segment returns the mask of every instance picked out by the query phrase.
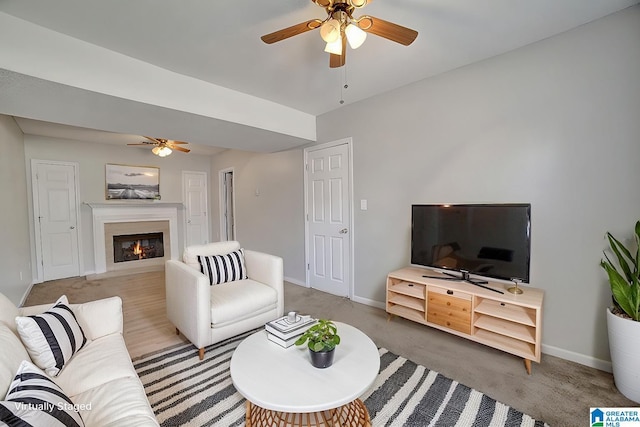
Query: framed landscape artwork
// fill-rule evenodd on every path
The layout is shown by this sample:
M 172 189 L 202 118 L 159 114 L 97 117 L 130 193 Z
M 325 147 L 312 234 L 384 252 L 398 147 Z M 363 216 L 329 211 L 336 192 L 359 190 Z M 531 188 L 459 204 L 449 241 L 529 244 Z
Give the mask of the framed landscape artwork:
M 129 199 L 145 199 L 160 200 L 159 183 L 159 168 L 155 167 L 121 165 L 117 164 L 106 164 L 106 200 Z

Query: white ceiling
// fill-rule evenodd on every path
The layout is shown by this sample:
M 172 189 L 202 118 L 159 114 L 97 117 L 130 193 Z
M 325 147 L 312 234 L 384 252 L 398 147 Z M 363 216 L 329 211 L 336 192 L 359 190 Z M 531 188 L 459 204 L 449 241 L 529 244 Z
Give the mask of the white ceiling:
M 506 52 L 565 31 L 638 3 L 638 0 L 375 0 L 353 15 L 369 14 L 417 30 L 419 34 L 415 42 L 407 47 L 370 34 L 362 47 L 357 50 L 347 49 L 347 67 L 330 70 L 328 57 L 318 31 L 311 31 L 271 45 L 264 44 L 259 36 L 314 18 L 323 18 L 324 10 L 308 0 L 235 0 L 231 1 L 161 0 L 1 0 L 0 12 L 86 42 L 179 74 L 266 100 L 315 116 L 341 107 L 340 100 L 350 104 L 413 82 Z M 75 125 L 73 119 L 53 120 L 58 115 L 42 113 L 37 119 Z M 101 123 L 96 129 L 120 131 L 129 129 L 122 123 L 111 125 Z M 231 144 L 206 141 L 204 136 L 194 133 L 192 141 L 227 147 Z M 291 145 L 307 143 L 314 138 L 294 136 Z M 22 120 L 20 125 L 33 132 L 44 123 L 27 124 Z M 10 106 L 4 105 L 0 112 L 18 115 L 22 110 L 12 113 Z M 270 151 L 287 147 L 275 144 L 260 149 Z M 190 136 L 182 133 L 171 138 L 189 140 Z

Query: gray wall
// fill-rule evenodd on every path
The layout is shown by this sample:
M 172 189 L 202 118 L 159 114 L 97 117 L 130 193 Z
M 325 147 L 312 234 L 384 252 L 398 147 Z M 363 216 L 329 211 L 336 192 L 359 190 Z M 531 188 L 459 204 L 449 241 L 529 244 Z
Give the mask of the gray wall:
M 4 243 L 0 247 L 0 291 L 17 305 L 21 302 L 29 288 L 32 280 L 30 260 L 30 252 L 29 229 L 27 211 L 27 192 L 23 135 L 13 118 L 0 114 L 0 193 L 3 199 L 0 205 L 0 242 Z
M 210 174 L 210 157 L 191 153 L 187 154 L 176 152 L 164 158 L 153 155 L 148 147 L 132 147 L 108 144 L 102 144 L 79 141 L 73 141 L 30 135 L 25 135 L 25 153 L 27 165 L 27 176 L 30 222 L 32 217 L 31 212 L 31 159 L 78 162 L 80 173 L 80 202 L 105 202 L 105 163 L 160 167 L 160 191 L 163 202 L 182 202 L 182 171 L 200 171 Z M 95 272 L 93 244 L 92 213 L 89 206 L 81 205 L 81 238 L 85 274 Z M 178 209 L 179 247 L 181 251 L 184 244 L 183 221 L 184 209 Z M 31 254 L 35 259 L 35 248 Z M 33 240 L 33 229 L 31 235 Z
M 599 263 L 605 243 L 603 234 L 608 230 L 622 237 L 630 237 L 633 225 L 640 217 L 640 169 L 637 165 L 640 154 L 640 7 L 635 7 L 552 38 L 485 61 L 449 72 L 318 117 L 318 134 L 320 143 L 353 136 L 354 164 L 354 200 L 368 199 L 368 211 L 355 210 L 355 295 L 383 302 L 386 273 L 409 264 L 411 203 L 531 202 L 532 206 L 532 249 L 531 284 L 545 290 L 543 342 L 545 351 L 588 364 L 607 366 L 594 359 L 609 360 L 604 309 L 610 301 L 610 292 Z
M 305 279 L 304 260 L 303 173 L 303 153 L 301 148 L 277 153 L 267 154 L 250 153 L 233 150 L 226 151 L 214 157 L 211 165 L 212 213 L 212 234 L 215 240 L 220 239 L 219 171 L 233 167 L 234 177 L 236 228 L 236 238 L 245 248 L 268 252 L 284 258 L 284 273 L 287 280 L 303 285 Z

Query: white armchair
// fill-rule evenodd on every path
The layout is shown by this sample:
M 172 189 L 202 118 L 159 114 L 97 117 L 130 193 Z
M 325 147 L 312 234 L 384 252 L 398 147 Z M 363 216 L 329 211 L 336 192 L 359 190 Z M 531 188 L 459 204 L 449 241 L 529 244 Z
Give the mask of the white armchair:
M 211 285 L 208 277 L 200 271 L 198 256 L 224 255 L 240 249 L 240 244 L 234 240 L 187 247 L 184 252 L 183 261 L 168 260 L 165 265 L 167 318 L 176 326 L 176 333 L 181 333 L 199 349 L 200 360 L 204 357 L 204 347 L 261 326 L 267 322 L 283 315 L 284 308 L 283 261 L 281 257 L 244 249 L 245 264 L 248 278 L 216 285 Z

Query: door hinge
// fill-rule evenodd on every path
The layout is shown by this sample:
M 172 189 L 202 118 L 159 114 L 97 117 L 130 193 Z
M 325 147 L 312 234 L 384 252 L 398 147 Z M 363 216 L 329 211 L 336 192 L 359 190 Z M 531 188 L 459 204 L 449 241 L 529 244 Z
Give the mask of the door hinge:
M 310 265 L 308 262 L 307 266 L 307 270 L 310 270 Z
M 308 171 L 309 170 L 309 166 L 307 162 L 305 165 L 305 170 Z

